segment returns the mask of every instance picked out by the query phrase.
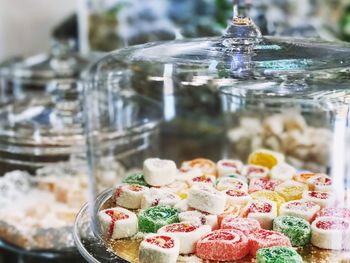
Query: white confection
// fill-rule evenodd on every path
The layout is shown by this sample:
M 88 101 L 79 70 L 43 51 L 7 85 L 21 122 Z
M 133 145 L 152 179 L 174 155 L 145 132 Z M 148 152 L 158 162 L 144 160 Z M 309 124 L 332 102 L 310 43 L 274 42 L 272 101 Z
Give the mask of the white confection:
M 232 189 L 244 191 L 248 191 L 248 184 L 240 179 L 228 177 L 224 177 L 220 178 L 217 184 L 217 189 L 221 191 L 221 190 Z
M 233 174 L 241 174 L 243 168 L 243 164 L 241 161 L 237 160 L 221 160 L 217 162 L 217 169 L 219 177 L 222 176 Z
M 101 225 L 101 228 L 103 232 L 108 238 L 115 239 L 130 237 L 134 235 L 138 232 L 138 220 L 136 214 L 126 209 L 117 207 L 118 208 L 113 208 L 100 211 L 98 214 L 99 221 Z M 120 214 L 128 216 L 124 219 L 117 219 L 113 220 L 111 215 L 107 214 L 107 211 L 112 211 L 117 218 Z
M 331 217 L 319 217 L 312 223 L 311 228 L 312 232 L 311 239 L 312 246 L 313 245 L 320 248 L 327 249 L 340 250 L 348 248 L 348 244 L 350 235 L 350 222 L 344 219 Z M 348 226 L 343 229 L 320 229 L 317 225 L 322 221 L 326 222 L 328 221 L 332 221 L 336 224 L 342 224 L 342 222 L 346 222 L 344 223 Z
M 226 195 L 223 193 L 218 191 L 214 188 L 203 184 L 196 184 L 190 189 L 188 199 L 188 205 L 191 207 L 207 213 L 214 214 L 218 215 L 224 212 L 226 203 Z
M 161 188 L 164 189 L 165 189 L 170 191 L 174 193 L 178 193 L 184 191 L 189 188 L 189 185 L 184 181 L 174 181 L 174 182 L 163 187 Z
M 141 243 L 139 249 L 139 262 L 142 263 L 176 263 L 179 255 L 180 245 L 180 241 L 176 238 L 170 237 L 169 235 L 161 234 L 163 235 L 150 234 L 145 237 L 145 238 Z M 166 236 L 171 238 L 174 244 L 173 247 L 169 248 L 163 248 L 159 246 L 156 244 L 149 243 L 147 240 L 151 238 L 156 238 L 161 236 Z
M 279 213 L 280 215 L 291 216 L 302 218 L 310 222 L 314 219 L 317 213 L 321 208 L 319 205 L 313 202 L 304 200 L 302 199 L 303 200 L 299 200 L 287 202 L 281 205 L 280 208 Z
M 160 228 L 158 231 L 159 234 L 166 234 L 175 238 L 178 238 L 180 242 L 180 254 L 187 254 L 194 253 L 195 251 L 195 246 L 198 240 L 203 236 L 211 232 L 211 227 L 207 225 L 202 225 L 190 223 L 185 222 L 187 223 L 177 223 Z M 197 228 L 190 231 L 188 232 L 182 231 L 183 232 L 171 230 L 168 229 L 172 227 L 186 228 L 192 228 L 190 227 Z
M 163 186 L 172 183 L 175 179 L 177 175 L 177 170 L 175 162 L 174 162 L 170 160 L 162 160 L 158 158 L 151 158 L 145 160 L 143 166 L 144 178 L 147 183 L 152 186 Z
M 123 184 L 117 186 L 115 192 L 115 196 L 114 194 L 116 204 L 125 208 L 132 209 L 138 209 L 141 207 L 141 203 L 143 196 L 149 189 L 148 187 L 137 185 L 131 185 Z
M 217 228 L 217 216 L 215 215 L 205 214 L 199 211 L 194 210 L 192 211 L 187 211 L 179 213 L 179 218 L 180 222 L 189 222 L 195 224 L 207 225 L 211 227 L 213 229 Z
M 208 184 L 212 186 L 214 186 L 216 182 L 216 177 L 212 175 L 203 175 L 192 178 L 192 179 L 187 181 L 187 183 L 191 186 L 195 184 Z
M 269 175 L 269 169 L 265 167 L 258 165 L 246 165 L 243 169 L 243 170 L 242 174 L 248 178 L 250 179 L 257 178 L 267 178 Z
M 286 163 L 282 162 L 272 168 L 270 174 L 271 179 L 274 179 L 283 181 L 292 180 L 294 175 L 297 173 L 296 169 L 292 166 Z
M 335 197 L 334 193 L 327 192 L 311 191 L 305 191 L 303 194 L 303 199 L 308 200 L 306 201 L 311 201 L 317 204 L 322 208 L 334 205 L 336 200 L 336 195 Z
M 203 173 L 201 169 L 196 167 L 186 170 L 184 169 L 179 169 L 176 176 L 176 180 L 182 181 L 186 181 L 190 180 L 195 177 L 203 175 Z
M 226 194 L 227 200 L 227 204 L 228 206 L 241 205 L 243 206 L 247 204 L 248 202 L 252 200 L 252 198 L 247 192 L 239 190 L 231 189 L 228 189 L 221 191 Z
M 277 207 L 276 203 L 272 201 L 262 200 L 255 200 L 248 203 L 245 209 L 245 213 L 246 213 L 248 218 L 256 219 L 260 224 L 261 228 L 266 229 L 272 229 L 273 221 L 277 216 Z M 271 211 L 267 212 L 264 212 L 264 207 L 266 204 L 271 206 Z M 253 211 L 249 211 L 253 206 L 257 207 L 257 209 L 253 209 Z
M 328 176 L 324 174 L 320 174 L 310 178 L 307 180 L 307 184 L 309 185 L 310 190 L 312 190 L 324 192 L 328 192 L 333 191 L 332 179 Z
M 182 199 L 184 200 L 180 200 L 176 205 L 175 203 L 174 208 L 178 210 L 180 212 L 184 212 L 188 210 L 189 208 L 187 199 Z
M 152 188 L 144 194 L 141 201 L 141 207 L 142 209 L 154 206 L 160 205 L 173 206 L 179 202 L 180 201 L 180 197 L 176 194 L 175 194 L 168 190 L 164 189 L 154 188 Z

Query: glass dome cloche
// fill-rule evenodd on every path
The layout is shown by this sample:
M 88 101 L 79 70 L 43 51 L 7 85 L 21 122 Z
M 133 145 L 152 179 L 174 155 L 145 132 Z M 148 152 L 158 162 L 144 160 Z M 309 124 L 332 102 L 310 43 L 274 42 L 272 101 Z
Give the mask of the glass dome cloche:
M 74 238 L 80 252 L 88 262 L 252 262 L 312 262 L 348 260 L 348 242 L 350 235 L 350 212 L 348 196 L 348 135 L 350 73 L 350 46 L 340 43 L 330 43 L 315 39 L 297 39 L 262 36 L 252 20 L 244 15 L 245 9 L 244 1 L 235 1 L 233 21 L 223 37 L 153 43 L 120 50 L 110 53 L 92 66 L 85 78 L 85 103 L 87 118 L 87 137 L 90 183 L 90 202 L 82 208 L 75 221 Z M 111 162 L 117 162 L 124 170 L 114 174 L 117 185 L 103 186 L 103 168 Z

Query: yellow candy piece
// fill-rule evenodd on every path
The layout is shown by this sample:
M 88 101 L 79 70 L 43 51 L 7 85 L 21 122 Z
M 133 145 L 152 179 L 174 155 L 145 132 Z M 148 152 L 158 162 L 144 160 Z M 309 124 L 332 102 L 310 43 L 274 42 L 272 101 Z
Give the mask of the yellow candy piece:
M 183 192 L 179 192 L 178 195 L 182 200 L 185 199 L 189 198 L 188 197 L 188 192 L 186 191 L 181 191 Z
M 305 184 L 299 182 L 293 181 L 287 181 L 283 183 L 282 183 L 275 188 L 275 191 L 280 195 L 288 202 L 290 201 L 302 199 L 303 192 L 308 190 L 308 186 Z
M 248 158 L 248 163 L 251 165 L 258 165 L 271 169 L 279 163 L 283 161 L 285 157 L 281 154 L 273 151 L 262 149 L 264 150 L 257 150 L 250 154 Z
M 267 200 L 275 202 L 277 206 L 277 210 L 279 211 L 280 205 L 281 205 L 286 202 L 284 198 L 276 192 L 275 191 L 263 190 L 262 191 L 258 191 L 251 194 L 251 197 L 256 200 Z

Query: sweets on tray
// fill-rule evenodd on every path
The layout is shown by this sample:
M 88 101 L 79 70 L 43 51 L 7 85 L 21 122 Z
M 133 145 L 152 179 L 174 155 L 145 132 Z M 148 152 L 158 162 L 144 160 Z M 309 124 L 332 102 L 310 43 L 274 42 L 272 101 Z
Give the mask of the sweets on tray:
M 176 223 L 162 227 L 158 231 L 159 234 L 165 234 L 178 239 L 180 243 L 180 254 L 187 254 L 194 253 L 197 241 L 203 236 L 211 232 L 211 227 L 207 225 L 199 225 L 187 222 L 181 223 Z
M 303 263 L 303 261 L 301 257 L 294 249 L 286 247 L 282 247 L 276 246 L 277 247 L 268 248 L 264 248 L 260 249 L 257 253 L 257 258 L 256 262 L 259 263 Z
M 139 259 L 140 263 L 148 263 L 152 262 L 163 263 L 176 263 L 177 259 L 179 255 L 180 244 L 178 239 L 164 234 L 153 234 L 148 236 L 141 242 L 139 250 Z
M 280 217 L 275 218 L 273 224 L 273 228 L 274 230 L 282 233 L 288 237 L 291 242 L 292 246 L 304 246 L 310 243 L 311 233 L 311 228 L 309 222 L 303 219 L 298 217 L 288 216 L 278 216 Z
M 106 237 L 114 239 L 129 237 L 135 234 L 135 239 L 144 235 L 136 235 L 137 230 L 142 233 L 154 233 L 144 237 L 139 249 L 139 262 L 175 262 L 179 258 L 195 256 L 201 260 L 226 261 L 233 261 L 256 256 L 256 262 L 302 262 L 300 256 L 292 247 L 302 247 L 310 244 L 323 249 L 350 249 L 350 209 L 335 206 L 337 200 L 335 194 L 331 191 L 333 185 L 330 177 L 324 174 L 308 172 L 299 172 L 285 160 L 284 156 L 279 153 L 267 150 L 257 150 L 249 155 L 247 166 L 238 160 L 225 159 L 217 162 L 201 158 L 183 162 L 179 170 L 171 160 L 147 159 L 144 163 L 144 171 L 127 176 L 115 189 L 114 197 L 116 208 L 103 209 L 99 213 L 100 223 Z M 162 179 L 170 174 L 171 179 Z M 121 228 L 122 222 L 126 226 Z
M 196 255 L 202 259 L 206 260 L 223 261 L 232 261 L 241 259 L 247 255 L 249 251 L 248 238 L 241 231 L 235 230 L 230 230 L 222 229 L 220 230 L 216 230 L 204 236 L 197 242 L 196 249 Z

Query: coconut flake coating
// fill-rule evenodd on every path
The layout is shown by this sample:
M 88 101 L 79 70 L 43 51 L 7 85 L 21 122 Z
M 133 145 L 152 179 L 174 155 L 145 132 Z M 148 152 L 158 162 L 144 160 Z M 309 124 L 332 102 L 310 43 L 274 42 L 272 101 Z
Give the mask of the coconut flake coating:
M 309 223 L 305 220 L 301 218 L 290 216 L 280 216 L 276 218 L 275 219 L 273 223 L 273 228 L 274 230 L 282 233 L 288 237 L 290 239 L 292 246 L 304 246 L 310 243 L 311 235 L 311 228 Z
M 141 211 L 139 215 L 138 221 L 139 229 L 140 232 L 149 233 L 155 233 L 163 226 L 179 222 L 178 213 L 177 209 L 171 207 L 163 206 L 157 206 L 155 207 L 151 207 Z
M 259 263 L 302 263 L 303 261 L 301 257 L 293 248 L 285 247 L 280 247 L 276 246 L 278 247 L 267 248 L 263 248 L 259 250 L 258 249 L 256 262 Z

